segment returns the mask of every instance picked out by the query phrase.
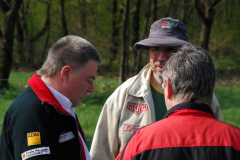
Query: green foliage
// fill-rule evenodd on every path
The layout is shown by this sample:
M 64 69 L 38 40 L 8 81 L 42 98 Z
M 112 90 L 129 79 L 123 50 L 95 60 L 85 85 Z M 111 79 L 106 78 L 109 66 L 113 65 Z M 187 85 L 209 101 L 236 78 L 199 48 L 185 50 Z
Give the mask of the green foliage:
M 239 2 L 233 1 L 222 1 L 218 7 L 217 7 L 213 26 L 210 39 L 209 51 L 210 53 L 215 59 L 216 68 L 219 70 L 234 70 L 239 71 L 240 65 L 240 51 L 239 38 L 240 32 L 239 28 L 240 24 L 239 13 Z
M 117 25 L 120 29 L 118 40 L 120 41 L 118 46 L 112 46 L 112 17 L 113 1 L 93 0 L 79 1 L 81 0 L 69 0 L 65 2 L 65 14 L 68 33 L 80 36 L 91 42 L 99 51 L 103 58 L 103 67 L 98 68 L 101 75 L 106 74 L 106 67 L 109 74 L 119 75 L 115 70 L 119 68 L 122 45 L 122 34 L 123 14 L 125 10 L 125 0 L 118 0 L 117 10 L 118 10 L 119 21 Z M 45 59 L 49 48 L 58 39 L 63 36 L 62 16 L 60 2 L 58 1 L 34 1 L 23 1 L 22 9 L 19 12 L 19 21 L 23 30 L 24 40 L 21 42 L 17 39 L 19 34 L 16 28 L 13 52 L 13 68 L 17 70 L 22 68 L 27 69 L 38 69 Z M 210 54 L 215 58 L 216 68 L 221 70 L 225 68 L 233 70 L 239 70 L 240 66 L 239 50 L 240 50 L 239 40 L 240 30 L 239 31 L 240 23 L 239 16 L 240 12 L 239 7 L 240 2 L 235 0 L 231 1 L 223 0 L 215 8 L 214 22 L 212 27 L 209 48 Z M 189 39 L 190 43 L 199 44 L 201 28 L 201 22 L 195 9 L 192 1 L 185 1 L 186 6 L 177 1 L 165 0 L 163 1 L 158 1 L 156 14 L 158 19 L 169 16 L 170 17 L 183 20 L 183 14 L 187 15 L 184 20 L 188 28 Z M 129 25 L 129 63 L 128 61 L 130 74 L 135 71 L 134 57 L 134 51 L 132 47 L 133 29 L 133 14 L 136 8 L 134 1 L 131 1 L 130 6 Z M 30 43 L 28 39 L 37 35 L 44 27 L 47 14 L 47 6 L 50 2 L 51 7 L 50 12 L 50 27 L 41 38 L 36 41 Z M 141 1 L 140 15 L 140 25 L 139 38 L 142 36 L 144 27 L 148 1 Z M 119 52 L 115 53 L 116 59 L 113 63 L 109 61 L 110 47 L 116 47 Z M 144 38 L 148 37 L 150 26 L 154 20 L 152 12 L 151 13 Z M 0 28 L 3 32 L 3 19 L 0 17 Z M 141 58 L 144 66 L 147 62 L 143 61 L 148 58 Z M 153 10 L 153 6 L 150 8 Z

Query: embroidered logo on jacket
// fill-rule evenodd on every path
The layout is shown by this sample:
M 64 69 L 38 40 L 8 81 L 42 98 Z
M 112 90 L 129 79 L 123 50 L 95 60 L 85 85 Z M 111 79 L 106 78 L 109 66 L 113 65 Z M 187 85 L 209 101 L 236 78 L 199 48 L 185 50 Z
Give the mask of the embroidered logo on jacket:
M 127 108 L 131 111 L 137 115 L 147 110 L 148 110 L 148 105 L 147 104 L 143 104 L 137 103 L 128 102 Z
M 141 126 L 134 125 L 124 124 L 123 128 L 123 132 L 131 131 L 134 132 L 138 129 L 142 127 L 143 127 L 143 125 Z
M 27 136 L 28 146 L 37 145 L 41 144 L 41 141 L 40 132 L 29 132 L 31 133 L 27 133 Z
M 74 138 L 75 137 L 72 131 L 68 132 L 64 132 L 60 134 L 59 139 L 59 143 L 65 142 L 69 140 Z
M 50 154 L 50 148 L 48 147 L 40 147 L 42 148 L 37 148 L 29 150 L 21 154 L 22 160 L 25 160 L 31 157 L 37 156 L 40 155 Z

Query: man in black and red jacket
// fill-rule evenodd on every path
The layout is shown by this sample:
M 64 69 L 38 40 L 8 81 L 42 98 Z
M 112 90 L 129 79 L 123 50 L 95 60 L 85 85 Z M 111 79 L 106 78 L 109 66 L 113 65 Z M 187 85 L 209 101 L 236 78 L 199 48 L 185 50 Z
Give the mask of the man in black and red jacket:
M 98 66 L 102 61 L 100 54 L 91 43 L 81 37 L 69 35 L 60 39 L 53 45 L 49 51 L 47 59 L 40 70 L 29 79 L 28 82 L 29 86 L 17 98 L 9 108 L 5 116 L 2 130 L 0 146 L 0 160 L 7 160 L 64 160 L 68 159 L 75 160 L 91 160 L 89 152 L 86 146 L 84 134 L 73 108 L 78 106 L 84 96 L 88 93 L 93 93 L 94 89 L 93 80 L 95 79 Z
M 147 159 L 156 160 L 240 160 L 240 129 L 236 127 L 217 120 L 214 116 L 213 112 L 210 107 L 214 88 L 216 81 L 216 75 L 214 65 L 211 57 L 200 47 L 188 44 L 184 46 L 170 58 L 164 67 L 162 75 L 165 100 L 167 111 L 164 119 L 137 130 L 126 144 L 124 148 L 120 153 L 117 158 L 123 160 L 143 160 Z

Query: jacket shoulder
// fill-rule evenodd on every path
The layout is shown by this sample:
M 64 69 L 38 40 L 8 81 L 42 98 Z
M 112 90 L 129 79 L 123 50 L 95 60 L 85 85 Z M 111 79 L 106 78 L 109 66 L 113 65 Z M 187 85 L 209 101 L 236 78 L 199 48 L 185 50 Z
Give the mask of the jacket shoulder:
M 18 111 L 19 109 L 19 112 L 25 112 L 23 111 L 30 109 L 27 107 L 31 106 L 33 107 L 37 105 L 35 104 L 41 104 L 41 102 L 34 92 L 33 91 L 29 85 L 13 102 L 9 107 L 8 112 Z

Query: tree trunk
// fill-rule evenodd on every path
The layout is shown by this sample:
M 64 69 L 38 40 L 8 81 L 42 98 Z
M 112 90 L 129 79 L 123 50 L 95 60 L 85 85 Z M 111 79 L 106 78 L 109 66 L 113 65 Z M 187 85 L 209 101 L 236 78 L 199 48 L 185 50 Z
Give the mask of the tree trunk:
M 4 79 L 0 81 L 0 88 L 6 88 L 8 87 L 8 83 L 7 79 L 8 79 L 10 74 L 12 61 L 12 55 L 14 39 L 14 35 L 15 25 L 18 15 L 18 11 L 22 3 L 22 0 L 14 0 L 11 4 L 11 6 L 9 6 L 2 0 L 0 0 L 0 6 L 3 13 L 3 22 L 4 20 L 3 27 L 4 29 L 2 33 L 1 40 L 1 44 L 0 63 L 0 79 Z
M 118 0 L 113 0 L 112 18 L 112 32 L 111 39 L 112 43 L 110 47 L 110 51 L 109 62 L 107 66 L 108 69 L 111 68 L 113 61 L 116 60 L 116 56 L 119 51 L 119 48 L 118 47 L 120 43 L 119 42 L 119 32 L 120 34 L 119 28 L 120 30 L 119 26 L 119 22 L 118 7 L 117 8 L 118 4 Z
M 166 14 L 165 17 L 169 17 L 170 16 L 170 12 L 172 8 L 174 1 L 175 0 L 171 0 Z
M 200 18 L 202 23 L 202 27 L 200 37 L 200 43 L 199 41 L 200 46 L 207 50 L 208 50 L 209 41 L 211 32 L 211 30 L 214 18 L 215 6 L 221 1 L 219 0 L 213 0 L 215 1 L 208 0 L 204 1 L 198 0 L 194 0 L 194 4 Z
M 68 31 L 67 26 L 65 14 L 65 1 L 64 0 L 60 0 L 61 10 L 61 18 L 62 28 L 62 32 L 63 36 L 68 35 Z
M 37 67 L 38 65 L 42 65 L 42 64 L 44 61 L 46 54 L 46 52 L 48 48 L 50 33 L 50 17 L 51 5 L 51 1 L 53 0 L 49 0 L 49 2 L 47 4 L 47 10 L 46 15 L 45 28 L 44 26 L 45 30 L 44 33 L 46 33 L 46 37 L 43 51 L 42 52 L 41 57 L 40 57 L 38 62 L 37 63 Z M 68 33 L 68 30 L 67 31 Z
M 153 0 L 153 19 L 154 23 L 158 18 L 157 16 L 158 6 L 158 1 L 157 0 Z
M 82 29 L 81 34 L 85 35 L 83 34 L 86 34 L 87 30 L 87 19 L 86 4 L 86 0 L 77 0 L 77 3 L 80 7 L 79 11 L 80 19 L 80 24 L 82 28 L 81 27 L 81 31 Z
M 204 49 L 208 50 L 208 46 L 210 37 L 211 30 L 213 21 L 210 21 L 206 23 L 202 23 L 201 31 L 200 36 L 200 43 L 199 43 L 201 47 L 206 48 Z
M 132 26 L 133 36 L 131 45 L 133 46 L 135 43 L 139 41 L 139 32 L 140 26 L 139 22 L 140 22 L 139 16 L 141 4 L 141 0 L 135 0 L 134 7 L 135 5 L 134 13 L 133 11 Z M 135 58 L 134 59 L 135 72 L 136 71 L 138 70 L 137 65 L 137 60 L 139 59 Z M 138 53 L 135 49 L 134 52 L 134 57 L 137 57 Z
M 17 27 L 16 31 L 17 31 L 16 37 L 17 41 L 17 47 L 16 45 L 17 52 L 19 56 L 20 57 L 16 60 L 19 60 L 17 61 L 18 62 L 14 61 L 15 57 L 13 60 L 14 65 L 17 70 L 19 67 L 20 66 L 25 62 L 24 50 L 23 45 L 24 47 L 24 36 L 23 29 L 21 24 L 21 20 L 20 20 L 19 16 L 18 16 L 16 24 L 16 29 Z
M 38 40 L 48 32 L 50 27 L 50 18 L 51 2 L 53 0 L 50 0 L 45 3 L 47 6 L 46 12 L 46 16 L 45 23 L 42 29 L 35 35 L 34 36 L 28 35 L 28 54 L 31 55 L 27 58 L 29 58 L 29 64 L 31 64 L 31 67 L 35 68 L 39 68 L 39 65 L 43 63 L 41 62 L 40 61 L 40 60 L 42 56 L 38 56 L 38 57 L 38 59 L 36 60 L 31 57 L 37 57 L 37 56 L 34 51 L 35 47 L 33 46 L 35 46 L 35 42 Z M 48 41 L 45 42 L 48 43 Z M 45 47 L 44 49 L 46 49 Z
M 151 13 L 150 15 L 151 11 L 151 0 L 146 1 L 146 4 L 147 2 L 146 7 L 147 5 L 145 13 L 144 28 L 141 36 L 141 40 L 144 39 L 147 33 L 148 30 L 149 32 L 148 22 L 149 24 L 149 20 Z M 139 52 L 138 50 L 137 61 L 137 73 L 139 73 L 139 72 L 142 68 L 141 64 L 142 58 L 142 50 L 140 50 Z
M 122 52 L 121 57 L 120 74 L 120 82 L 123 83 L 126 79 L 126 60 L 128 49 L 128 37 L 127 33 L 128 33 L 129 15 L 129 6 L 130 2 L 129 1 L 131 0 L 126 0 L 125 3 L 124 21 L 123 23 L 122 40 L 123 44 L 122 42 Z
M 193 6 L 191 1 L 191 5 L 189 0 L 182 0 L 182 7 L 181 16 L 181 20 L 186 26 L 189 19 L 190 19 L 191 15 L 193 15 L 194 9 L 194 4 Z
M 31 55 L 31 52 L 29 52 L 29 48 L 33 47 L 30 44 L 30 37 L 28 27 L 27 20 L 27 16 L 29 9 L 30 0 L 24 2 L 24 6 L 23 4 L 19 13 L 19 21 L 18 32 L 22 32 L 24 38 L 22 43 L 22 41 L 18 41 L 17 46 L 18 53 L 20 56 L 20 63 L 19 65 L 25 66 L 29 66 L 30 62 L 30 57 L 32 56 L 28 56 L 28 54 L 21 53 L 24 51 L 19 51 L 24 49 L 23 44 L 24 42 L 25 46 L 25 50 L 27 50 L 23 52 L 28 53 Z M 20 34 L 22 33 L 17 33 Z

